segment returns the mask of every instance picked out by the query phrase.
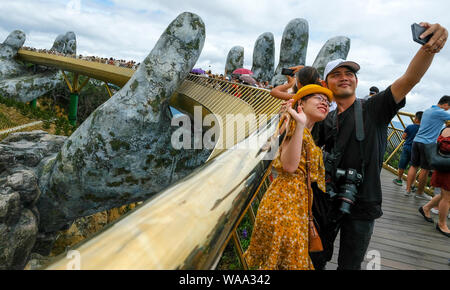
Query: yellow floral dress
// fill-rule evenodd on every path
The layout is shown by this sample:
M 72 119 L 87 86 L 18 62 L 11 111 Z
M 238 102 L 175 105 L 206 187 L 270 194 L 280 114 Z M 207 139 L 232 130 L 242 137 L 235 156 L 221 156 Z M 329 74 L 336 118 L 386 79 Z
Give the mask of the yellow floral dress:
M 249 247 L 244 255 L 249 267 L 257 267 L 264 270 L 276 269 L 283 270 L 314 270 L 313 266 L 309 256 L 308 243 L 308 208 L 306 162 L 306 150 L 308 150 L 311 165 L 310 169 L 311 183 L 316 182 L 321 190 L 325 192 L 325 173 L 321 149 L 316 146 L 309 130 L 305 128 L 304 132 L 301 159 L 297 170 L 292 174 L 283 171 L 279 156 L 274 162 L 274 167 L 278 172 L 278 176 L 269 187 L 262 200 L 259 207 Z

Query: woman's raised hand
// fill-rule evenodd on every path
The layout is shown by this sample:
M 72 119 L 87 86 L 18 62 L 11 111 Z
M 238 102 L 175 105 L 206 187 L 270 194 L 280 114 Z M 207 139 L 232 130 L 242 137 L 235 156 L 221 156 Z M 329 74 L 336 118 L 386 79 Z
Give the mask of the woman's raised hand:
M 297 123 L 299 125 L 303 127 L 306 125 L 307 118 L 300 105 L 298 106 L 297 111 L 292 108 L 292 106 L 294 102 L 294 100 L 289 100 L 286 104 L 286 110 L 292 117 Z

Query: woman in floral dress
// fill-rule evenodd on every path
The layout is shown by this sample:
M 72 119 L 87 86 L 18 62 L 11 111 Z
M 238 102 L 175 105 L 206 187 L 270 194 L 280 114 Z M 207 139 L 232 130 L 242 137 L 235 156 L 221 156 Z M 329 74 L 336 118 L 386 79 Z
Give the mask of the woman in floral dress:
M 313 270 L 314 268 L 309 256 L 308 245 L 308 209 L 308 195 L 312 201 L 312 196 L 307 189 L 306 160 L 306 151 L 310 161 L 309 169 L 312 183 L 316 182 L 319 188 L 325 192 L 324 169 L 321 149 L 316 146 L 310 133 L 315 123 L 325 119 L 329 111 L 329 106 L 333 96 L 331 91 L 318 85 L 308 85 L 301 88 L 295 96 L 286 104 L 285 109 L 292 117 L 289 133 L 285 141 L 280 147 L 280 151 L 274 165 L 278 172 L 278 176 L 273 182 L 265 194 L 259 207 L 249 247 L 244 256 L 249 266 L 261 269 L 300 270 Z M 298 102 L 297 110 L 291 108 Z

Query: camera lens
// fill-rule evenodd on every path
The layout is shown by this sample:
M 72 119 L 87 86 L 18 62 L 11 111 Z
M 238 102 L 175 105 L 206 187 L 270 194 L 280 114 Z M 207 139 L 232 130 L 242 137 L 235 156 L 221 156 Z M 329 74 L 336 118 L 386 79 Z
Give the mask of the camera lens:
M 351 203 L 347 200 L 342 200 L 341 206 L 340 209 L 341 211 L 347 214 L 348 214 L 352 213 L 350 211 L 352 203 Z

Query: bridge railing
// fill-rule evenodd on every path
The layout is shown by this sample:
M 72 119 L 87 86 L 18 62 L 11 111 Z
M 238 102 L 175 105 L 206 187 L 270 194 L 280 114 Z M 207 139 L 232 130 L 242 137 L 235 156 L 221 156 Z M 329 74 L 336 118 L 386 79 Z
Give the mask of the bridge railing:
M 218 124 L 220 135 L 217 140 L 215 147 L 209 159 L 211 159 L 240 142 L 244 140 L 250 135 L 266 124 L 273 116 L 277 115 L 281 107 L 282 100 L 277 99 L 272 97 L 269 90 L 254 87 L 190 74 L 177 90 L 176 98 L 180 98 L 181 94 L 193 100 L 209 111 L 215 116 L 215 120 Z M 178 106 L 182 103 L 192 105 L 192 102 L 178 102 Z M 184 108 L 186 111 L 190 108 Z

